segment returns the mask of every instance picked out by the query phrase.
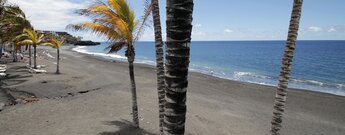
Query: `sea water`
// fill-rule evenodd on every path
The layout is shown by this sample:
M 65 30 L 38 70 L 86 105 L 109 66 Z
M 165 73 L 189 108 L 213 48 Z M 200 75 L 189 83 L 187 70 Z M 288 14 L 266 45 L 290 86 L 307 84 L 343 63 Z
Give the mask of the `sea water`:
M 191 43 L 190 71 L 198 72 L 226 79 L 266 85 L 277 86 L 282 57 L 284 52 L 285 41 L 195 41 Z M 296 48 L 292 68 L 291 79 L 289 83 L 289 87 L 322 92 L 345 96 L 345 41 L 297 41 Z M 126 61 L 123 49 L 117 53 L 107 54 L 106 47 L 110 44 L 105 42 L 98 46 L 80 46 L 73 49 L 78 52 L 90 54 L 110 59 L 122 61 Z M 135 62 L 144 64 L 155 65 L 155 51 L 154 42 L 137 42 L 135 45 L 136 58 Z

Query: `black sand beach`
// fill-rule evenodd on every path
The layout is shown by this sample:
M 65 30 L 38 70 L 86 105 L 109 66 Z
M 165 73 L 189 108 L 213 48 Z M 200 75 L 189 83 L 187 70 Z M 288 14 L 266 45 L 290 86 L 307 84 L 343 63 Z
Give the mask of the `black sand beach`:
M 65 47 L 61 53 L 61 75 L 54 75 L 56 59 L 46 56 L 42 51 L 47 51 L 55 58 L 55 50 L 46 48 L 40 50 L 39 64 L 48 66 L 44 69 L 49 73 L 41 74 L 31 74 L 26 71 L 24 62 L 7 63 L 9 76 L 2 82 L 1 91 L 7 90 L 14 98 L 31 99 L 23 103 L 6 107 L 0 114 L 0 135 L 7 135 L 114 135 L 132 134 L 136 135 L 147 134 L 158 134 L 158 110 L 155 69 L 147 65 L 135 64 L 135 73 L 137 87 L 140 122 L 141 131 L 130 127 L 131 115 L 131 97 L 127 63 L 116 62 L 71 51 L 69 47 Z M 189 73 L 189 82 L 187 104 L 186 134 L 201 135 L 258 135 L 269 134 L 275 91 L 275 87 L 232 81 L 197 73 Z M 343 135 L 345 131 L 345 97 L 302 90 L 291 89 L 288 94 L 286 112 L 284 116 L 282 134 L 287 135 Z M 1 96 L 0 101 L 8 103 L 10 99 L 6 96 Z

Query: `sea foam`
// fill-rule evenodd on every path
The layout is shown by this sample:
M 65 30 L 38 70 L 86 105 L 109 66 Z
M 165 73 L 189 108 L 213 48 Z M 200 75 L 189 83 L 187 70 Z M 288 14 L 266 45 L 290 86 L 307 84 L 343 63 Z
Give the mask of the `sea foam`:
M 197 72 L 221 78 L 232 80 L 273 86 L 277 86 L 279 77 L 281 59 L 284 48 L 282 45 L 285 41 L 243 41 L 239 42 L 192 42 L 191 49 L 190 63 L 189 70 L 193 72 Z M 345 95 L 345 80 L 344 76 L 345 72 L 343 68 L 345 63 L 340 63 L 338 62 L 345 58 L 341 54 L 345 51 L 344 42 L 329 42 L 310 41 L 306 42 L 299 42 L 299 47 L 300 47 L 296 53 L 296 58 L 289 83 L 289 88 L 295 88 L 328 93 L 339 95 Z M 138 42 L 136 45 L 136 58 L 135 63 L 139 63 L 151 65 L 155 65 L 155 50 L 153 42 Z M 108 59 L 126 61 L 123 50 L 116 54 L 107 54 L 104 49 L 109 45 L 107 43 L 103 43 L 99 46 L 80 46 L 73 49 L 73 50 L 78 52 L 102 57 Z M 332 53 L 324 54 L 328 57 L 333 59 L 319 59 L 318 53 L 325 53 L 325 49 Z M 306 63 L 314 63 L 310 60 L 315 60 L 316 63 L 324 66 L 321 67 Z

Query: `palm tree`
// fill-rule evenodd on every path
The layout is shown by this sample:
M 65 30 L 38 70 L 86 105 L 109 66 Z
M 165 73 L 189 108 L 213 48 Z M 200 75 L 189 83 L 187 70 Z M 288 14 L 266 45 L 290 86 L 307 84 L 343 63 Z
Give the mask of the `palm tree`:
M 271 129 L 271 134 L 273 135 L 277 135 L 281 134 L 279 132 L 282 126 L 281 125 L 283 113 L 285 109 L 285 105 L 287 93 L 288 82 L 290 78 L 290 74 L 295 47 L 298 34 L 299 24 L 301 16 L 302 6 L 303 0 L 294 0 L 292 13 L 290 23 L 287 40 L 285 48 L 285 53 L 283 57 L 282 62 L 278 85 L 275 98 L 273 115 L 271 123 L 272 124 Z
M 44 44 L 44 34 L 38 34 L 35 30 L 31 29 L 26 29 L 26 27 L 23 31 L 23 34 L 18 35 L 15 39 L 22 39 L 17 43 L 19 44 L 32 45 L 34 48 L 34 69 L 37 69 L 37 65 L 36 58 L 37 60 L 36 56 L 37 58 L 36 48 L 37 46 L 42 44 L 43 42 Z
M 165 97 L 166 101 L 165 105 L 164 130 L 164 134 L 169 135 L 180 135 L 184 134 L 185 129 L 186 107 L 186 97 L 188 81 L 187 79 L 188 73 L 189 62 L 192 25 L 193 4 L 193 0 L 168 0 L 166 10 L 167 8 L 167 18 L 166 22 L 167 30 L 166 53 L 166 61 L 165 66 L 166 70 L 165 75 L 166 92 Z
M 60 50 L 59 50 L 62 45 L 63 45 L 64 41 L 65 40 L 60 41 L 55 38 L 51 38 L 51 40 L 49 42 L 41 44 L 44 45 L 49 46 L 53 48 L 57 49 L 57 63 L 56 74 L 60 74 L 59 66 L 60 54 L 59 55 Z
M 2 28 L 2 20 L 4 19 L 6 8 L 7 0 L 1 0 L 0 3 L 0 21 L 1 21 L 0 25 L 1 27 L 0 28 Z M 1 33 L 0 38 L 1 39 L 3 35 L 2 36 L 2 31 L 0 31 L 0 35 Z
M 161 25 L 159 11 L 159 5 L 158 0 L 153 0 L 151 1 L 152 5 L 152 13 L 154 26 L 155 36 L 156 59 L 157 77 L 157 88 L 158 92 L 159 108 L 159 117 L 160 123 L 159 121 L 160 134 L 162 135 L 163 133 L 164 112 L 165 94 L 165 90 L 164 71 L 163 52 L 163 43 L 162 38 Z
M 87 9 L 83 9 L 78 12 L 81 15 L 88 16 L 93 18 L 93 22 L 82 23 L 75 25 L 70 25 L 67 27 L 77 30 L 89 30 L 95 33 L 105 37 L 112 42 L 106 49 L 109 49 L 109 53 L 117 52 L 123 48 L 126 48 L 125 52 L 129 65 L 129 73 L 131 85 L 132 99 L 132 111 L 134 127 L 139 127 L 138 111 L 136 91 L 136 87 L 134 73 L 134 68 L 133 63 L 135 59 L 134 43 L 139 39 L 139 37 L 143 31 L 148 14 L 146 13 L 141 25 L 138 27 L 139 21 L 135 19 L 134 11 L 128 5 L 126 0 L 108 0 L 108 4 L 100 2 L 96 3 L 88 8 Z
M 21 33 L 24 28 L 30 28 L 32 27 L 30 23 L 26 18 L 25 14 L 18 6 L 14 5 L 6 4 L 6 1 L 1 1 L 0 6 L 0 45 L 0 51 L 2 51 L 3 44 L 1 43 L 9 43 L 13 45 L 13 52 L 15 52 L 15 46 L 12 41 L 14 41 L 12 39 L 17 35 Z M 13 53 L 14 59 L 15 62 L 16 60 L 15 53 Z M 1 55 L 0 57 L 1 59 Z
M 1 41 L 3 36 L 2 25 L 2 21 L 4 17 L 5 13 L 5 5 L 7 2 L 7 0 L 1 0 L 0 3 L 0 22 L 1 20 L 0 25 L 0 52 L 2 55 L 2 42 Z M 1 54 L 0 57 L 1 59 Z

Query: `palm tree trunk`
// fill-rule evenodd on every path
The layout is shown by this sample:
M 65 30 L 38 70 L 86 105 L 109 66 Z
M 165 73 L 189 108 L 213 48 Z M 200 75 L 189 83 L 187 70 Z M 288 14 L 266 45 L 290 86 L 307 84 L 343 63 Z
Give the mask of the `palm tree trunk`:
M 59 63 L 60 57 L 59 52 L 59 48 L 57 48 L 57 65 L 56 74 L 60 74 L 59 67 Z
M 12 49 L 13 49 L 12 53 L 13 52 L 12 54 L 13 58 L 13 62 L 17 62 L 17 55 L 16 57 L 17 51 L 15 45 L 13 45 Z
M 162 37 L 161 26 L 159 10 L 159 5 L 158 0 L 153 0 L 151 1 L 152 5 L 152 12 L 154 25 L 155 35 L 155 40 L 156 58 L 157 78 L 157 89 L 158 93 L 159 113 L 159 124 L 160 134 L 163 135 L 163 131 L 164 113 L 165 93 L 164 87 L 165 89 L 164 72 L 163 52 L 163 44 Z
M 32 63 L 31 58 L 32 55 L 31 50 L 31 45 L 27 46 L 29 47 L 29 63 L 30 69 L 32 67 Z
M 0 40 L 0 58 L 2 58 L 3 49 L 3 45 Z
M 36 47 L 38 46 L 34 45 L 33 44 L 34 50 L 34 69 L 37 69 L 37 66 L 36 59 L 37 61 L 36 56 L 37 58 Z
M 134 69 L 133 62 L 129 62 L 129 71 L 131 84 L 132 100 L 132 109 L 133 119 L 134 127 L 139 127 L 138 110 L 137 100 L 136 91 L 136 87 L 134 73 Z
M 166 62 L 165 66 L 166 70 L 165 76 L 166 92 L 165 100 L 166 99 L 165 107 L 164 128 L 164 135 L 180 135 L 184 134 L 185 130 L 186 106 L 186 98 L 188 82 L 187 78 L 188 74 L 189 61 L 190 53 L 190 47 L 192 27 L 193 0 L 167 0 L 167 19 L 166 24 L 167 28 L 166 57 Z
M 279 132 L 281 128 L 282 118 L 285 109 L 285 105 L 287 94 L 287 92 L 288 82 L 290 78 L 290 74 L 295 47 L 296 42 L 298 34 L 299 25 L 301 14 L 303 0 L 294 0 L 292 13 L 290 23 L 288 35 L 286 44 L 285 48 L 285 52 L 282 61 L 281 69 L 279 79 L 279 81 L 276 93 L 274 105 L 274 109 L 271 124 L 272 124 L 271 129 L 271 134 L 274 135 L 279 135 L 280 133 Z
M 139 128 L 139 124 L 138 111 L 137 99 L 136 90 L 136 86 L 134 72 L 134 67 L 133 63 L 135 58 L 134 48 L 133 47 L 129 47 L 127 51 L 126 50 L 126 55 L 128 59 L 129 65 L 129 72 L 131 84 L 132 101 L 132 108 L 133 122 L 133 126 L 137 128 Z

